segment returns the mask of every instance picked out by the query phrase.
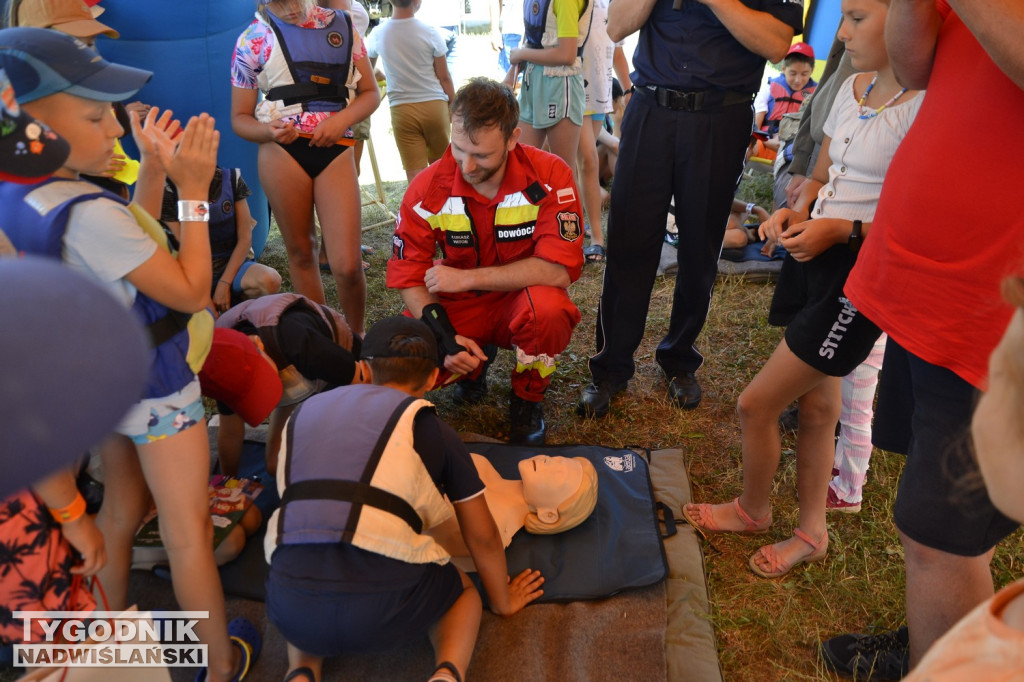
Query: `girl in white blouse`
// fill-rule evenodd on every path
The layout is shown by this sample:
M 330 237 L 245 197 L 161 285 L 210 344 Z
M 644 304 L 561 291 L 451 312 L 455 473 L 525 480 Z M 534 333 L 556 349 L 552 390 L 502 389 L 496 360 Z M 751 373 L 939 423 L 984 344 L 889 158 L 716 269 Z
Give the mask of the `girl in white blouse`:
M 840 381 L 867 357 L 881 331 L 857 311 L 841 292 L 863 239 L 868 235 L 885 174 L 892 156 L 910 126 L 923 98 L 920 92 L 903 90 L 894 77 L 883 40 L 888 0 L 842 0 L 843 22 L 839 34 L 858 72 L 843 84 L 824 127 L 825 136 L 817 165 L 792 209 L 782 208 L 760 226 L 760 235 L 789 251 L 769 314 L 770 323 L 787 326 L 785 338 L 737 401 L 742 428 L 743 493 L 729 504 L 687 504 L 683 513 L 692 524 L 704 532 L 764 533 L 771 525 L 770 491 L 781 453 L 778 417 L 793 400 L 799 400 L 799 430 L 797 440 L 797 490 L 799 498 L 799 522 L 792 538 L 760 548 L 749 560 L 750 570 L 763 577 L 781 577 L 798 564 L 822 560 L 827 552 L 826 499 L 834 451 L 834 430 L 841 410 Z

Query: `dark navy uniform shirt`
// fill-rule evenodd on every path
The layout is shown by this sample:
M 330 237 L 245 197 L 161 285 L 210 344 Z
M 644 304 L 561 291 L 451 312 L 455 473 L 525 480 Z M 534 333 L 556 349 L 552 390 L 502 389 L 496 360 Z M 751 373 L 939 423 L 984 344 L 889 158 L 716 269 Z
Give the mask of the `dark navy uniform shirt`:
M 657 0 L 649 18 L 640 31 L 638 46 L 634 55 L 632 80 L 637 87 L 652 85 L 687 91 L 714 89 L 754 93 L 759 89 L 766 61 L 764 57 L 753 53 L 738 42 L 707 6 L 695 0 L 682 0 L 681 10 L 673 10 L 673 0 Z M 740 0 L 743 4 L 755 10 L 767 12 L 800 33 L 803 21 L 803 0 Z

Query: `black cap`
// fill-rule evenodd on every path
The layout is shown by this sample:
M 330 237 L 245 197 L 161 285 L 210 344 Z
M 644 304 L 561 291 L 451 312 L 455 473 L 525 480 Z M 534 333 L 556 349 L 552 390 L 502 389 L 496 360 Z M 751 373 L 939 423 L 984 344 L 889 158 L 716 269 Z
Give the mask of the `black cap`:
M 361 351 L 361 359 L 396 357 L 417 358 L 429 359 L 436 362 L 438 357 L 437 342 L 432 332 L 424 322 L 410 317 L 400 315 L 385 318 L 379 321 L 370 328 L 362 342 Z M 392 348 L 393 342 L 396 337 L 405 337 L 422 338 L 427 344 L 426 352 L 410 354 L 407 347 Z

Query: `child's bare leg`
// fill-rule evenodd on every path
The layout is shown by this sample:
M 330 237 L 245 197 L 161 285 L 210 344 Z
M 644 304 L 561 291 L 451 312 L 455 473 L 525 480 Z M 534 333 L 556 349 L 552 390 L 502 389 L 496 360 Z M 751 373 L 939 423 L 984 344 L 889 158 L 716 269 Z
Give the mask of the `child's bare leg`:
M 362 266 L 361 243 L 361 204 L 358 182 L 351 152 L 344 152 L 318 175 L 314 183 L 314 197 L 328 258 L 337 287 L 341 310 L 353 332 L 363 334 L 366 296 L 366 281 Z
M 214 559 L 212 544 L 212 527 L 209 514 L 208 483 L 209 450 L 205 420 L 200 420 L 196 425 L 167 438 L 138 446 L 141 465 L 157 506 L 161 537 L 168 554 L 175 596 L 181 608 L 188 611 L 209 611 L 209 619 L 200 619 L 195 629 L 200 641 L 208 645 L 208 662 L 207 679 L 211 682 L 218 682 L 232 678 L 240 653 L 229 641 L 223 591 Z
M 595 120 L 592 116 L 585 116 L 580 133 L 577 158 L 579 173 L 579 186 L 583 195 L 582 199 L 591 230 L 591 244 L 603 245 L 604 239 L 601 221 L 602 215 L 602 201 L 601 188 L 599 180 L 599 163 L 596 142 L 596 129 L 600 127 L 600 121 Z
M 267 295 L 278 293 L 281 287 L 282 281 L 280 274 L 272 268 L 255 262 L 244 273 L 241 282 L 241 286 L 244 296 L 248 299 L 256 298 Z
M 459 671 L 461 677 L 465 679 L 476 641 L 482 614 L 482 601 L 475 587 L 466 575 L 461 569 L 457 569 L 462 580 L 463 593 L 431 629 L 430 638 L 434 648 L 436 665 L 446 661 L 453 664 Z
M 135 446 L 129 438 L 119 435 L 111 435 L 100 445 L 99 450 L 104 472 L 105 497 L 96 519 L 97 526 L 103 534 L 108 562 L 97 575 L 112 610 L 119 611 L 127 607 L 127 596 L 132 547 L 135 535 L 143 518 L 149 509 L 150 499 Z
M 238 474 L 244 443 L 245 424 L 243 418 L 235 414 L 224 415 L 220 415 L 217 439 L 218 455 L 221 473 L 230 476 L 234 476 Z
M 546 131 L 542 129 L 536 129 L 530 124 L 520 119 L 519 126 L 521 130 L 520 143 L 536 147 L 541 148 L 545 141 L 546 137 Z
M 581 127 L 572 122 L 569 118 L 564 118 L 554 125 L 543 130 L 550 148 L 551 152 L 562 158 L 570 168 L 577 179 L 577 185 L 579 184 L 576 163 L 576 158 L 579 146 Z
M 287 420 L 298 405 L 291 405 L 282 407 L 275 407 L 270 415 L 266 445 L 266 467 L 269 474 L 275 477 L 282 441 L 282 435 Z
M 325 302 L 322 283 L 316 257 L 317 244 L 313 215 L 313 180 L 284 149 L 275 143 L 260 144 L 258 151 L 258 165 L 261 183 L 266 192 L 287 252 L 289 273 L 294 291 L 319 303 Z
M 778 467 L 781 451 L 778 417 L 791 402 L 820 384 L 824 376 L 796 357 L 783 340 L 761 370 L 742 393 L 737 403 L 742 429 L 741 435 L 743 458 L 743 492 L 739 499 L 740 506 L 751 519 L 758 520 L 766 517 L 771 510 L 770 499 L 771 484 Z M 717 504 L 706 510 L 714 519 L 709 523 L 695 505 L 686 505 L 686 512 L 701 526 L 710 525 L 737 532 L 748 530 L 732 504 Z
M 290 643 L 287 644 L 288 670 L 286 676 L 301 668 L 307 668 L 312 671 L 314 676 L 311 682 L 320 682 L 322 674 L 322 668 L 323 658 L 305 652 L 299 649 Z M 308 678 L 308 674 L 306 677 L 296 676 L 296 682 L 304 682 Z

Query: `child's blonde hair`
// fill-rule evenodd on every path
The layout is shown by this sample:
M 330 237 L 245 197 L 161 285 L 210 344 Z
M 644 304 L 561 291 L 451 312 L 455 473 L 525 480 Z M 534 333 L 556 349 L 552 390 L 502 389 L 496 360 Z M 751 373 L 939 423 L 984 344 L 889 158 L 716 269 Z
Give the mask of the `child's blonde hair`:
M 270 19 L 270 13 L 266 6 L 278 0 L 258 0 L 257 10 L 261 17 L 269 22 Z M 316 0 L 287 0 L 297 4 L 305 11 L 306 15 L 317 5 Z
M 526 530 L 533 534 L 552 534 L 569 530 L 579 525 L 589 517 L 596 505 L 598 490 L 598 482 L 596 469 L 590 461 L 582 457 L 575 457 L 574 460 L 580 463 L 583 475 L 578 489 L 557 507 L 558 519 L 552 523 L 546 523 L 538 517 L 536 510 L 532 510 L 526 517 L 524 525 Z

